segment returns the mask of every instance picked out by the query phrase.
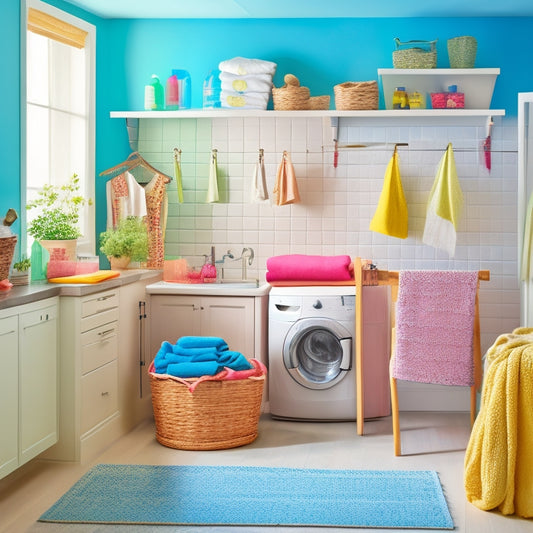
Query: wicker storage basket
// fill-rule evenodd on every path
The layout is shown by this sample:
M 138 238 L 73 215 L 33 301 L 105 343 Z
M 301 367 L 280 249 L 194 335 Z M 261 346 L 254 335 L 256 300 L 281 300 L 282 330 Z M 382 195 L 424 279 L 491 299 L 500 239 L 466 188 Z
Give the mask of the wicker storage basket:
M 329 109 L 330 103 L 330 97 L 331 96 L 327 95 L 322 96 L 310 97 L 308 101 L 308 105 L 307 109 L 312 110 L 325 110 Z
M 471 36 L 462 36 L 447 40 L 448 54 L 451 68 L 474 68 L 477 50 L 477 40 Z
M 416 69 L 428 69 L 436 67 L 437 61 L 436 40 L 432 41 L 420 41 L 414 40 L 402 43 L 398 38 L 394 39 L 397 49 L 393 53 L 393 68 Z
M 300 83 L 297 77 L 291 74 L 287 74 L 284 78 L 285 83 L 283 87 L 279 88 L 272 87 L 272 92 L 274 107 L 275 110 L 307 110 L 308 108 L 310 96 L 310 92 L 309 88 L 300 86 Z
M 377 81 L 365 81 L 363 82 L 346 82 L 334 86 L 335 102 L 335 106 L 337 110 L 374 110 L 378 109 L 379 103 L 379 94 Z
M 149 368 L 152 396 L 152 400 L 156 429 L 156 438 L 161 445 L 184 450 L 213 450 L 231 448 L 248 444 L 256 440 L 265 378 L 264 373 L 259 377 L 236 380 L 207 380 L 198 384 L 192 393 L 182 381 L 171 376 L 155 374 L 153 364 Z
M 17 241 L 17 236 L 15 235 L 13 236 L 0 238 L 0 281 L 8 278 L 12 260 L 13 260 L 14 252 Z

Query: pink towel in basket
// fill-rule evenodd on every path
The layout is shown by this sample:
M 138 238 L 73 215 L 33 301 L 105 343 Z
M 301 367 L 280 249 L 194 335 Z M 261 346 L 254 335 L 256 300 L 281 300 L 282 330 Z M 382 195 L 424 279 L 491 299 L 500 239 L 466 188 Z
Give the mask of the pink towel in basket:
M 474 382 L 473 338 L 478 271 L 400 271 L 398 299 L 396 313 L 396 336 L 395 353 L 391 363 L 391 375 L 402 380 L 449 385 L 473 386 Z
M 350 269 L 351 258 L 347 255 L 331 256 L 320 256 L 296 254 L 270 257 L 267 262 L 266 282 L 285 281 L 348 281 L 353 279 Z

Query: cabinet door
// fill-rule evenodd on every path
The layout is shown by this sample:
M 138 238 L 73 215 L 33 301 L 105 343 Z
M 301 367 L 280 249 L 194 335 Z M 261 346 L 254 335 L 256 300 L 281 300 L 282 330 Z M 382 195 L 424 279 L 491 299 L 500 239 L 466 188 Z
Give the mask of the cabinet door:
M 168 341 L 174 344 L 179 337 L 186 335 L 201 335 L 202 305 L 202 298 L 197 296 L 182 296 L 152 295 L 150 299 L 150 359 L 154 358 L 163 341 Z
M 230 350 L 241 352 L 248 358 L 254 357 L 255 339 L 254 302 L 254 298 L 226 297 L 205 297 L 201 299 L 202 315 L 202 322 L 201 335 L 208 336 L 217 336 L 223 338 L 227 343 Z
M 0 479 L 17 468 L 18 464 L 18 346 L 18 315 L 0 319 L 0 402 L 1 408 L 0 413 Z
M 57 304 L 40 309 L 20 314 L 19 346 L 20 350 L 19 374 L 20 398 L 20 439 L 21 463 L 26 462 L 57 442 L 57 392 Z

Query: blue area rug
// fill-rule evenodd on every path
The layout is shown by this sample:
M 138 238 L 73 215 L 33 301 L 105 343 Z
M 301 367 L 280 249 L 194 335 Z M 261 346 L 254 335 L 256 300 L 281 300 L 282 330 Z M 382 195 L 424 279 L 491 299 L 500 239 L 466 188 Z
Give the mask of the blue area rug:
M 49 522 L 127 524 L 190 525 L 308 526 L 453 529 L 453 524 L 437 473 L 433 471 L 370 471 L 250 467 L 114 465 L 102 464 L 94 467 L 48 510 L 38 520 Z

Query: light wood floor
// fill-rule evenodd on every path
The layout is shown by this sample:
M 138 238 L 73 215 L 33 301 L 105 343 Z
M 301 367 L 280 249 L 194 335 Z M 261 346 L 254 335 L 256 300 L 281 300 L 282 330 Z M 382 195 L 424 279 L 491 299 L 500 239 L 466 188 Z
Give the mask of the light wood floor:
M 0 531 L 12 533 L 91 532 L 193 532 L 210 533 L 217 531 L 226 533 L 275 532 L 302 533 L 302 528 L 171 527 L 79 525 L 46 524 L 35 521 L 47 509 L 80 477 L 92 466 L 99 463 L 160 464 L 235 465 L 346 469 L 429 469 L 438 471 L 457 531 L 467 533 L 530 533 L 533 529 L 533 521 L 503 516 L 496 512 L 485 512 L 479 510 L 465 500 L 463 485 L 463 459 L 469 433 L 468 413 L 403 413 L 401 417 L 403 457 L 393 456 L 390 418 L 379 419 L 365 423 L 366 436 L 357 437 L 354 423 L 318 423 L 275 421 L 263 414 L 260 422 L 258 439 L 248 446 L 226 450 L 197 452 L 174 450 L 160 445 L 154 438 L 154 428 L 151 422 L 144 423 L 118 441 L 91 462 L 83 465 L 35 460 L 0 481 Z M 305 531 L 346 533 L 348 529 L 306 528 Z M 373 529 L 369 531 L 391 533 L 404 530 L 383 530 Z

